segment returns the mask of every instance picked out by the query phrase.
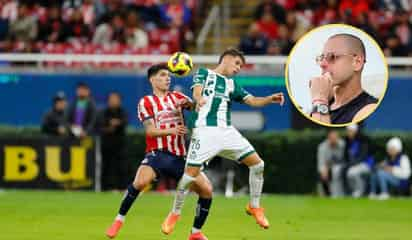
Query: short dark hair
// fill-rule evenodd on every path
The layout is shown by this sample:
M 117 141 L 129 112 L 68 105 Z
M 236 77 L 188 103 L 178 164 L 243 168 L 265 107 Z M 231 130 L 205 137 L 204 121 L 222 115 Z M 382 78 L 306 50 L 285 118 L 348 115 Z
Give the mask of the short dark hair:
M 220 55 L 219 60 L 219 64 L 221 63 L 224 57 L 228 55 L 236 57 L 240 57 L 244 65 L 246 62 L 243 52 L 237 49 L 233 48 L 229 48 L 226 50 Z
M 84 88 L 89 89 L 89 86 L 84 82 L 78 82 L 76 88 Z
M 147 74 L 147 78 L 150 79 L 153 75 L 157 74 L 160 70 L 165 70 L 169 71 L 169 69 L 166 64 L 162 63 L 161 64 L 157 64 L 153 65 L 148 69 Z

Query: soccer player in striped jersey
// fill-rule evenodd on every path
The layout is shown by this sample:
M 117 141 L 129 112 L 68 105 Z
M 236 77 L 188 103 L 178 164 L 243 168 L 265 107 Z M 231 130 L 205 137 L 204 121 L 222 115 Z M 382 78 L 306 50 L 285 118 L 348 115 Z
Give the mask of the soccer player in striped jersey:
M 212 70 L 204 68 L 200 68 L 193 79 L 193 97 L 196 102 L 196 113 L 194 113 L 194 127 L 186 161 L 186 165 L 185 172 L 178 184 L 174 204 L 181 205 L 184 200 L 184 195 L 179 193 L 184 191 L 189 188 L 201 172 L 201 165 L 217 156 L 233 160 L 244 164 L 249 167 L 250 171 L 249 176 L 250 200 L 246 207 L 247 213 L 255 218 L 257 224 L 266 229 L 269 227 L 269 223 L 264 214 L 264 210 L 260 205 L 260 198 L 263 186 L 263 182 L 264 162 L 255 151 L 253 147 L 231 124 L 231 103 L 234 101 L 246 104 L 255 107 L 260 107 L 275 103 L 283 105 L 284 101 L 283 93 L 275 93 L 269 96 L 263 97 L 254 97 L 245 90 L 231 77 L 238 73 L 245 62 L 242 52 L 235 49 L 229 49 L 221 54 L 218 66 Z M 168 215 L 164 222 L 164 225 L 172 221 L 173 212 Z
M 191 99 L 180 92 L 174 91 L 169 91 L 170 83 L 170 74 L 166 65 L 162 64 L 158 64 L 149 68 L 148 73 L 148 78 L 152 85 L 153 91 L 153 95 L 149 95 L 142 98 L 138 104 L 138 118 L 143 123 L 146 134 L 146 154 L 138 169 L 133 183 L 129 185 L 122 201 L 117 215 L 111 226 L 107 229 L 106 234 L 108 237 L 113 238 L 117 235 L 125 220 L 126 215 L 135 200 L 138 196 L 152 181 L 159 177 L 164 176 L 173 177 L 177 182 L 184 173 L 185 162 L 184 158 L 186 154 L 184 135 L 187 133 L 183 118 L 182 109 L 192 109 L 194 105 Z M 196 179 L 194 184 L 191 189 L 199 195 L 198 205 L 198 209 L 202 209 L 195 218 L 193 228 L 198 231 L 194 236 L 201 234 L 200 230 L 206 220 L 212 199 L 212 188 L 210 183 L 206 176 L 202 172 Z M 176 204 L 173 210 L 176 214 L 172 219 L 177 222 L 182 206 Z M 170 231 L 165 227 L 164 231 L 167 235 Z

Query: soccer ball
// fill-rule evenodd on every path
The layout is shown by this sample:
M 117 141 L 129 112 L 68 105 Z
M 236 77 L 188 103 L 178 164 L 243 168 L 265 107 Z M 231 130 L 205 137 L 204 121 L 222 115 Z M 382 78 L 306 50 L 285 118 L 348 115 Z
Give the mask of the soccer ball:
M 170 72 L 179 77 L 181 77 L 185 76 L 189 74 L 193 67 L 192 59 L 190 55 L 186 53 L 182 52 L 175 52 L 169 59 L 167 65 L 170 71 Z

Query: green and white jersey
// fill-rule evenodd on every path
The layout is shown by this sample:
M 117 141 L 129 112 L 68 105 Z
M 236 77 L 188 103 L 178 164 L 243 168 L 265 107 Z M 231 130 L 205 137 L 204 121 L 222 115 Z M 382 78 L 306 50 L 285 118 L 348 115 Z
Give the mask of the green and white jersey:
M 204 68 L 200 68 L 194 76 L 192 88 L 197 85 L 202 85 L 202 95 L 206 100 L 206 104 L 202 106 L 198 112 L 194 112 L 192 118 L 193 127 L 212 126 L 223 127 L 227 127 L 231 126 L 231 101 L 242 102 L 252 95 L 242 88 L 234 79 L 228 78 L 209 69 Z

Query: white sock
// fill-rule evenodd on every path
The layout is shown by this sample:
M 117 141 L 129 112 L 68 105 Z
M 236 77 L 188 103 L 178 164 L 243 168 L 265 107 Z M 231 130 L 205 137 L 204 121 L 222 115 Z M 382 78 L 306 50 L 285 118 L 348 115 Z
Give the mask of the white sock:
M 249 178 L 250 198 L 250 204 L 252 208 L 259 208 L 260 206 L 260 199 L 263 187 L 264 177 L 263 178 L 264 167 L 264 163 L 262 160 L 261 162 L 255 165 L 249 167 L 250 172 L 249 173 Z
M 120 221 L 123 222 L 125 221 L 125 216 L 124 216 L 120 214 L 118 214 L 115 219 Z
M 186 193 L 191 183 L 196 179 L 186 174 L 184 174 L 178 184 L 176 191 L 175 199 L 173 205 L 172 212 L 176 214 L 181 214 L 181 210 L 183 206 Z
M 200 232 L 201 232 L 201 230 L 194 227 L 192 227 L 192 229 L 191 233 L 194 234 Z

